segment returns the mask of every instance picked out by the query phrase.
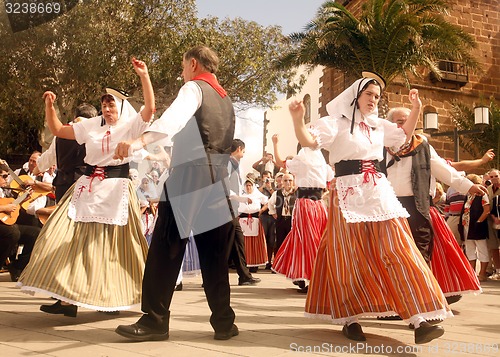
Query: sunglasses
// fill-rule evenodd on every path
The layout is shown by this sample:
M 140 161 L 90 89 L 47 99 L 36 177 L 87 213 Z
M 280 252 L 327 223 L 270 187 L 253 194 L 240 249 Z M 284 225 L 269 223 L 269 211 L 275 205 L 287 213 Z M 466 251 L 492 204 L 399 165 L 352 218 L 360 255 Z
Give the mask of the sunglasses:
M 9 175 L 10 174 L 4 174 L 0 175 L 0 177 L 4 178 L 2 179 L 7 179 Z

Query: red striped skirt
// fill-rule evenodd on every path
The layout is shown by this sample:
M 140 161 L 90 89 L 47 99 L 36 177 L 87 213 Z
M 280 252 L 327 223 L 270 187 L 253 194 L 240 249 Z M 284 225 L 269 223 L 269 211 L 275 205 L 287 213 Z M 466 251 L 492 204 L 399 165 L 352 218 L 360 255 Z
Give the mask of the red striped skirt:
M 458 244 L 453 233 L 443 218 L 439 213 L 435 207 L 431 207 L 430 211 L 432 227 L 434 231 L 434 245 L 431 262 L 430 263 L 432 271 L 438 282 L 445 296 L 461 295 L 468 293 L 480 293 L 482 290 L 478 279 L 468 260 Z
M 325 205 L 322 200 L 316 201 L 306 198 L 298 198 L 294 206 L 291 231 L 287 236 L 277 253 L 273 262 L 273 270 L 293 280 L 310 280 L 319 245 L 327 223 L 327 211 Z
M 397 314 L 406 320 L 413 316 L 418 315 L 426 319 L 442 319 L 453 316 L 438 283 L 414 243 L 408 223 L 405 217 L 376 222 L 346 223 L 338 204 L 337 192 L 334 190 L 331 195 L 327 228 L 320 244 L 307 297 L 305 310 L 308 317 L 317 317 L 330 320 L 335 324 L 344 324 L 356 317 L 388 316 Z
M 250 267 L 265 265 L 267 261 L 267 250 L 265 237 L 264 233 L 263 228 L 259 221 L 258 236 L 244 236 L 245 246 L 245 250 L 247 266 Z

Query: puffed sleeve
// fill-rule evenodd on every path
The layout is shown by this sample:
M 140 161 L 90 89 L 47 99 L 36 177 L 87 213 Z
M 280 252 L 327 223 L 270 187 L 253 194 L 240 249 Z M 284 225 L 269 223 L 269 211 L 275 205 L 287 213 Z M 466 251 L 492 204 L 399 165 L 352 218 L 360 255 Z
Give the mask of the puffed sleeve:
M 311 130 L 310 130 L 312 134 L 316 136 L 316 140 L 319 147 L 327 149 L 333 144 L 338 133 L 338 127 L 337 120 L 331 117 L 323 117 L 318 120 L 314 125 Z
M 395 123 L 392 123 L 387 120 L 381 119 L 380 123 L 383 128 L 384 132 L 384 146 L 389 147 L 393 147 L 398 148 L 405 144 L 406 140 L 406 132 Z
M 85 144 L 86 142 L 89 138 L 89 133 L 92 129 L 94 126 L 99 125 L 101 121 L 101 117 L 99 116 L 100 117 L 96 117 L 81 121 L 73 124 L 73 127 L 76 141 L 81 145 L 81 144 Z

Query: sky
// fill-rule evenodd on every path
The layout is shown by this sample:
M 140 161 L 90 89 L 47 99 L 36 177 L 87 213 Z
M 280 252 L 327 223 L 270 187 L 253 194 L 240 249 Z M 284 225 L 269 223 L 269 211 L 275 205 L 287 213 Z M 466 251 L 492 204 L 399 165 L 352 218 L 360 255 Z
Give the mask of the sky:
M 287 35 L 293 32 L 300 32 L 308 22 L 314 18 L 318 9 L 326 0 L 253 0 L 249 1 L 237 0 L 196 0 L 198 11 L 198 17 L 201 18 L 211 15 L 221 18 L 229 17 L 230 18 L 240 17 L 246 20 L 254 21 L 264 26 L 278 25 L 282 27 L 283 33 Z
M 246 20 L 254 21 L 263 26 L 270 26 L 274 25 L 281 26 L 283 34 L 287 35 L 294 32 L 301 32 L 310 20 L 314 18 L 319 8 L 326 0 L 253 0 L 249 1 L 235 0 L 196 0 L 199 19 L 210 15 L 223 19 L 240 17 Z M 253 108 L 238 115 L 235 132 L 235 137 L 243 140 L 246 144 L 246 153 L 240 164 L 242 175 L 250 171 L 253 163 L 262 157 L 262 144 L 264 109 Z

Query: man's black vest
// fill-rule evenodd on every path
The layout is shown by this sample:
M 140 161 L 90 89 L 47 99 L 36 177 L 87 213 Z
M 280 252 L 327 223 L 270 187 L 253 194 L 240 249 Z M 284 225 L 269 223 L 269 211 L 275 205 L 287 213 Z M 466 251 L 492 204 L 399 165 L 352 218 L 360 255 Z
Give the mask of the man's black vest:
M 422 143 L 409 153 L 396 158 L 396 162 L 401 158 L 412 156 L 411 180 L 412 188 L 415 200 L 416 208 L 426 219 L 430 221 L 430 198 L 431 166 L 430 159 L 431 161 L 430 147 L 428 142 L 424 139 Z M 385 158 L 386 151 L 384 149 L 384 159 L 381 166 L 382 171 L 387 175 L 386 161 Z M 388 167 L 391 166 L 389 161 Z
M 282 214 L 284 202 L 284 196 L 282 191 L 281 189 L 277 191 L 276 192 L 276 212 L 278 219 L 282 217 Z M 294 206 L 297 196 L 297 191 L 294 191 L 290 196 L 289 205 L 290 215 L 292 215 L 293 210 Z
M 181 236 L 188 237 L 191 229 L 195 234 L 206 229 L 207 225 L 216 227 L 232 221 L 234 215 L 228 197 L 229 193 L 228 164 L 235 125 L 235 115 L 232 103 L 228 96 L 222 98 L 206 81 L 195 81 L 202 91 L 202 102 L 200 107 L 186 125 L 172 138 L 173 144 L 170 175 L 165 183 L 166 193 L 173 209 Z
M 56 142 L 56 152 L 57 166 L 56 177 L 54 178 L 53 185 L 57 187 L 62 185 L 71 186 L 84 172 L 85 165 L 84 160 L 86 154 L 85 145 L 80 145 L 74 140 L 70 140 L 59 138 L 55 138 Z

